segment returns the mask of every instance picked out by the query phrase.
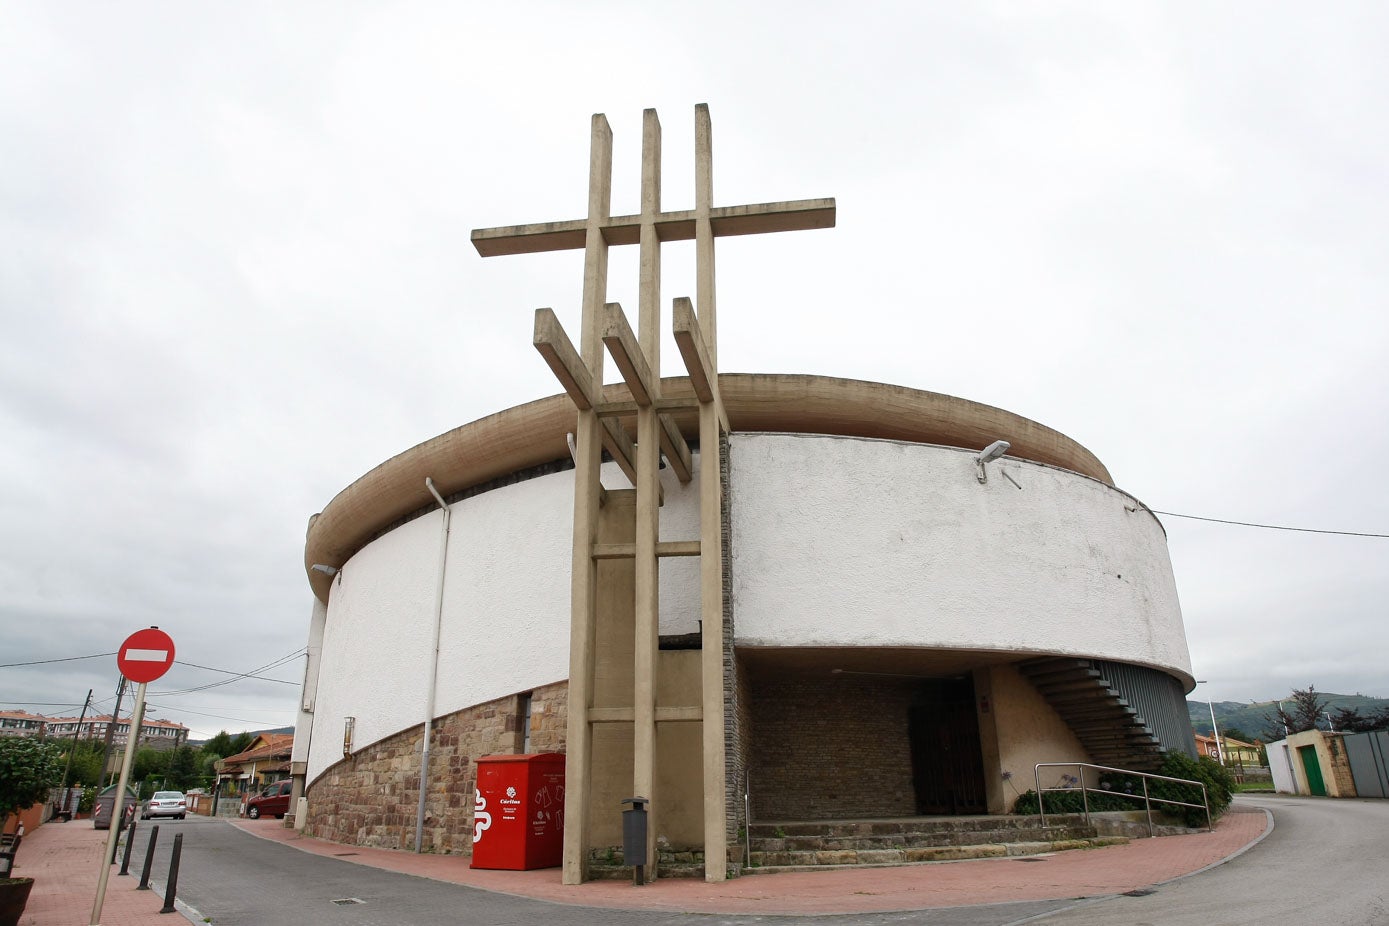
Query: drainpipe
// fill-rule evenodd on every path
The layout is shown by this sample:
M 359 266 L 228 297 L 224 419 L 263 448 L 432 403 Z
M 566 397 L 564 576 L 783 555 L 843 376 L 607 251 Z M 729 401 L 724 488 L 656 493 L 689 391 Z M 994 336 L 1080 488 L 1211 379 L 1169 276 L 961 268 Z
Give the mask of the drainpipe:
M 432 720 L 435 711 L 438 659 L 441 630 L 447 549 L 450 528 L 451 510 L 435 487 L 430 477 L 425 478 L 426 487 L 443 511 L 440 539 L 438 575 L 435 600 L 435 617 L 432 634 L 431 655 L 431 665 L 423 729 L 419 794 L 415 832 L 415 853 L 422 853 L 422 839 L 429 767 Z

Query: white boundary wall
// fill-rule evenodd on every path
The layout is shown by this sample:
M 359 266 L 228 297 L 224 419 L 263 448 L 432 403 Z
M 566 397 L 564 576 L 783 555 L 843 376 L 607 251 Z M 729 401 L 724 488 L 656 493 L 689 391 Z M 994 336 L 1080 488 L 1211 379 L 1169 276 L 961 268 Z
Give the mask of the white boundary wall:
M 1287 738 L 1265 745 L 1272 780 L 1277 793 L 1298 794 L 1297 778 L 1292 765 L 1295 759 Z

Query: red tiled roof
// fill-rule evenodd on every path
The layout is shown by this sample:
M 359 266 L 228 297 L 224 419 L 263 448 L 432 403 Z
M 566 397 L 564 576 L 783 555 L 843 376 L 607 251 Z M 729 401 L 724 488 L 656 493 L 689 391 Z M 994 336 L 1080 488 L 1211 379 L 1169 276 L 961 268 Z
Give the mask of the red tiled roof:
M 238 764 L 276 757 L 282 755 L 288 756 L 292 749 L 294 740 L 294 734 L 262 734 L 257 738 L 266 742 L 262 745 L 225 758 L 221 762 L 229 765 Z

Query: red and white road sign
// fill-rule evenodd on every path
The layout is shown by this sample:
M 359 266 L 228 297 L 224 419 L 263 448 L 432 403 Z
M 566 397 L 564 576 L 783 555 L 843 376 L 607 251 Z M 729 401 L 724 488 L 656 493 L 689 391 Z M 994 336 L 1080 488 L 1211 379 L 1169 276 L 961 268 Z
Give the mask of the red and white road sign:
M 170 636 L 157 628 L 152 627 L 137 631 L 127 638 L 118 651 L 117 663 L 121 674 L 131 682 L 142 683 L 152 682 L 163 676 L 174 662 L 175 648 Z

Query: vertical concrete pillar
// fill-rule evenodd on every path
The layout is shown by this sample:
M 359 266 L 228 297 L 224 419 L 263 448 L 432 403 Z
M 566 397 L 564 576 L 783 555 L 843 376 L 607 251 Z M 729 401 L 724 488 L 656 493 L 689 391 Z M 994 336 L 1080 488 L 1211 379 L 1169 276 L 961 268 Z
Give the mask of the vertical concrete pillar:
M 576 426 L 575 498 L 571 587 L 571 646 L 565 806 L 566 820 L 562 876 L 563 884 L 582 884 L 587 868 L 592 756 L 592 728 L 589 713 L 592 703 L 595 622 L 596 568 L 593 556 L 600 491 L 601 426 L 596 409 L 579 410 Z M 592 119 L 588 215 L 586 231 L 580 354 L 594 381 L 601 388 L 603 363 L 600 321 L 607 288 L 608 247 L 601 230 L 610 213 L 612 133 L 605 117 L 598 113 Z

